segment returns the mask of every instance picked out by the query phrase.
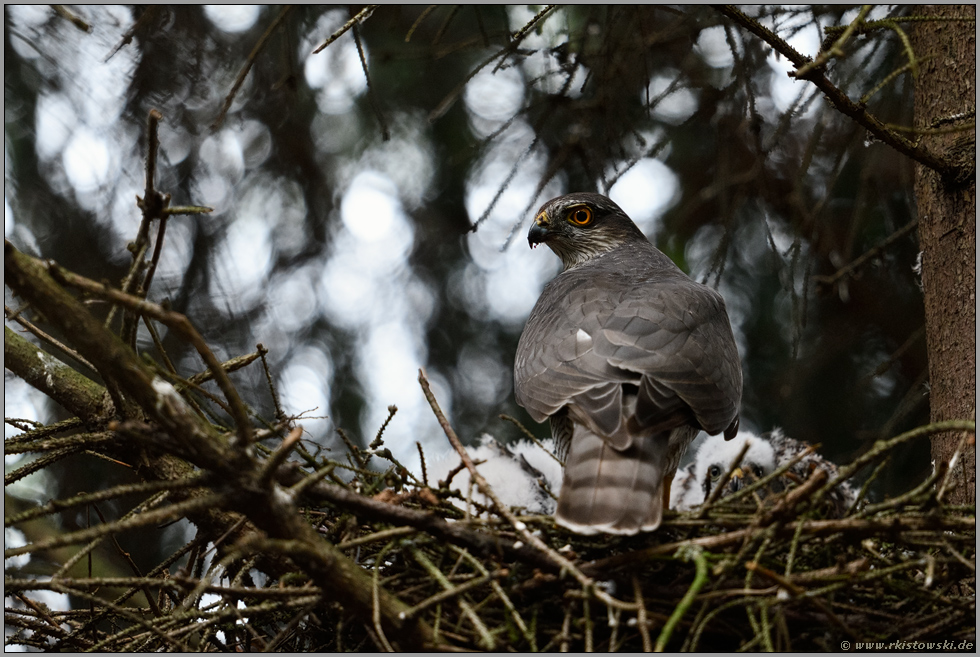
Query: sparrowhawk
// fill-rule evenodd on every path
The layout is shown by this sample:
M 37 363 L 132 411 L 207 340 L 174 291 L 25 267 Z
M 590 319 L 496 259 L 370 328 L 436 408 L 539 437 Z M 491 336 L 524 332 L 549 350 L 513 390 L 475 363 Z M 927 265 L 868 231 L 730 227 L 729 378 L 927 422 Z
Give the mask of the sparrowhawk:
M 672 487 L 669 507 L 678 511 L 688 511 L 701 505 L 706 501 L 715 488 L 723 487 L 718 497 L 723 498 L 739 490 L 743 487 L 773 472 L 777 466 L 774 448 L 765 435 L 760 437 L 744 430 L 728 443 L 717 436 L 710 437 L 701 444 L 693 461 L 677 475 Z M 729 481 L 721 481 L 747 442 L 748 448 L 739 465 L 733 472 Z
M 652 245 L 622 209 L 604 195 L 577 192 L 551 200 L 538 211 L 528 235 L 529 245 L 546 244 L 562 259 L 564 270 L 546 285 L 528 319 L 518 345 L 515 367 L 515 397 L 536 422 L 548 419 L 565 469 L 555 517 L 557 523 L 579 533 L 629 534 L 657 529 L 681 455 L 700 429 L 732 437 L 737 433 L 742 384 L 739 358 L 724 302 L 716 291 L 689 278 L 667 256 Z
M 751 483 L 790 463 L 793 459 L 811 448 L 807 442 L 790 438 L 777 428 L 758 436 L 746 431 L 740 431 L 733 441 L 725 443 L 718 436 L 708 438 L 700 447 L 694 460 L 678 475 L 671 492 L 670 508 L 680 511 L 687 511 L 703 504 L 715 487 L 724 486 L 718 498 L 724 498 Z M 764 499 L 789 487 L 799 485 L 812 476 L 816 469 L 826 470 L 828 481 L 837 477 L 839 471 L 835 464 L 814 451 L 810 451 L 788 469 L 785 474 L 756 492 L 760 498 Z M 843 518 L 856 501 L 858 492 L 845 480 L 826 493 L 819 511 L 825 517 Z M 728 482 L 721 481 L 745 443 L 749 443 L 749 448 Z

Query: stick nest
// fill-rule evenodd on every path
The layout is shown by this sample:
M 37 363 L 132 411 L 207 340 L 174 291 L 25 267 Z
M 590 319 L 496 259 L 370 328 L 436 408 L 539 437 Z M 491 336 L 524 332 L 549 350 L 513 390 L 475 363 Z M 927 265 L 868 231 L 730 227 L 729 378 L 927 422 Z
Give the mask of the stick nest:
M 348 607 L 343 590 L 329 591 L 290 556 L 296 548 L 269 538 L 196 539 L 172 553 L 149 573 L 117 578 L 70 576 L 63 567 L 54 578 L 29 578 L 24 574 L 7 574 L 7 643 L 46 649 L 112 651 L 266 649 L 297 651 L 407 649 L 413 642 L 382 619 L 381 594 L 399 600 L 398 620 L 429 627 L 427 648 L 534 651 L 645 650 L 832 650 L 860 642 L 975 642 L 975 508 L 947 506 L 942 500 L 948 471 L 941 469 L 905 495 L 876 504 L 862 502 L 841 518 L 826 517 L 826 495 L 864 466 L 885 460 L 893 447 L 922 434 L 923 430 L 881 443 L 830 482 L 823 470 L 775 495 L 759 496 L 786 467 L 738 493 L 686 514 L 667 513 L 659 531 L 634 537 L 578 536 L 557 527 L 549 516 L 524 516 L 519 509 L 453 505 L 472 496 L 452 485 L 411 475 L 385 448 L 381 432 L 366 450 L 349 442 L 344 459 L 326 459 L 310 452 L 290 433 L 276 451 L 268 447 L 275 434 L 256 445 L 266 464 L 280 458 L 285 446 L 301 457 L 280 464 L 279 482 L 304 486 L 295 511 L 306 525 L 365 574 L 359 586 L 370 586 L 371 609 Z M 75 560 L 87 551 L 87 541 L 112 540 L 131 513 L 89 536 L 71 535 L 61 543 L 76 547 Z M 73 611 L 52 611 L 37 600 L 37 592 L 46 589 L 73 595 Z M 52 504 L 6 519 L 13 526 L 57 510 Z M 161 493 L 147 488 L 135 509 L 146 515 Z M 51 428 L 36 428 L 18 437 L 21 442 L 50 439 Z M 180 485 L 207 484 L 207 476 L 197 472 Z M 349 585 L 339 577 L 326 582 L 335 588 Z M 446 421 L 431 397 L 436 416 Z

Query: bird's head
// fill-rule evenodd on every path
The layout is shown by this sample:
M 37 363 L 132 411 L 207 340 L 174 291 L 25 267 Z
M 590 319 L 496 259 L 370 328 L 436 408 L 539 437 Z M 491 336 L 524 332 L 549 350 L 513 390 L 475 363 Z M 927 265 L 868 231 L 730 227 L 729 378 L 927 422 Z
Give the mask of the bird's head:
M 696 458 L 698 479 L 702 485 L 706 500 L 712 490 L 720 486 L 725 486 L 720 497 L 725 497 L 769 474 L 777 467 L 775 451 L 770 442 L 747 431 L 741 431 L 730 443 L 721 435 L 712 436 L 705 440 L 698 452 Z M 721 481 L 722 477 L 741 452 L 747 442 L 748 446 L 739 466 L 735 468 L 729 480 Z
M 537 212 L 528 234 L 529 245 L 533 247 L 544 242 L 561 259 L 566 270 L 612 250 L 631 240 L 646 240 L 645 236 L 620 207 L 607 197 L 598 194 L 582 192 L 570 194 L 553 199 L 544 204 Z

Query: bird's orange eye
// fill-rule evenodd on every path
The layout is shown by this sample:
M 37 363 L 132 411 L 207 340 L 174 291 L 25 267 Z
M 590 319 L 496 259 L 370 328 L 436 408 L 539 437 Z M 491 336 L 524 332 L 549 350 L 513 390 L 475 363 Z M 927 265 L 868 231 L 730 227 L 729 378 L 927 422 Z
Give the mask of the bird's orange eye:
M 567 216 L 568 221 L 575 225 L 581 226 L 585 226 L 591 223 L 593 219 L 593 214 L 590 208 L 586 206 L 581 206 L 571 210 Z

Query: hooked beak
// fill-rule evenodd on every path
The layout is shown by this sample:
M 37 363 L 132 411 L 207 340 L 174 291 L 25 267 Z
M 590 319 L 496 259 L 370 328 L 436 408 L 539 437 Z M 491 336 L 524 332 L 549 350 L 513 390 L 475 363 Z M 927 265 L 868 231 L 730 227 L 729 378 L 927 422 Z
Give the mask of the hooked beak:
M 741 468 L 736 468 L 733 472 L 731 479 L 728 485 L 732 492 L 736 492 L 740 490 L 744 484 L 745 475 Z
M 530 247 L 533 248 L 538 244 L 544 242 L 551 237 L 550 228 L 546 213 L 542 212 L 535 219 L 528 233 L 528 242 Z

